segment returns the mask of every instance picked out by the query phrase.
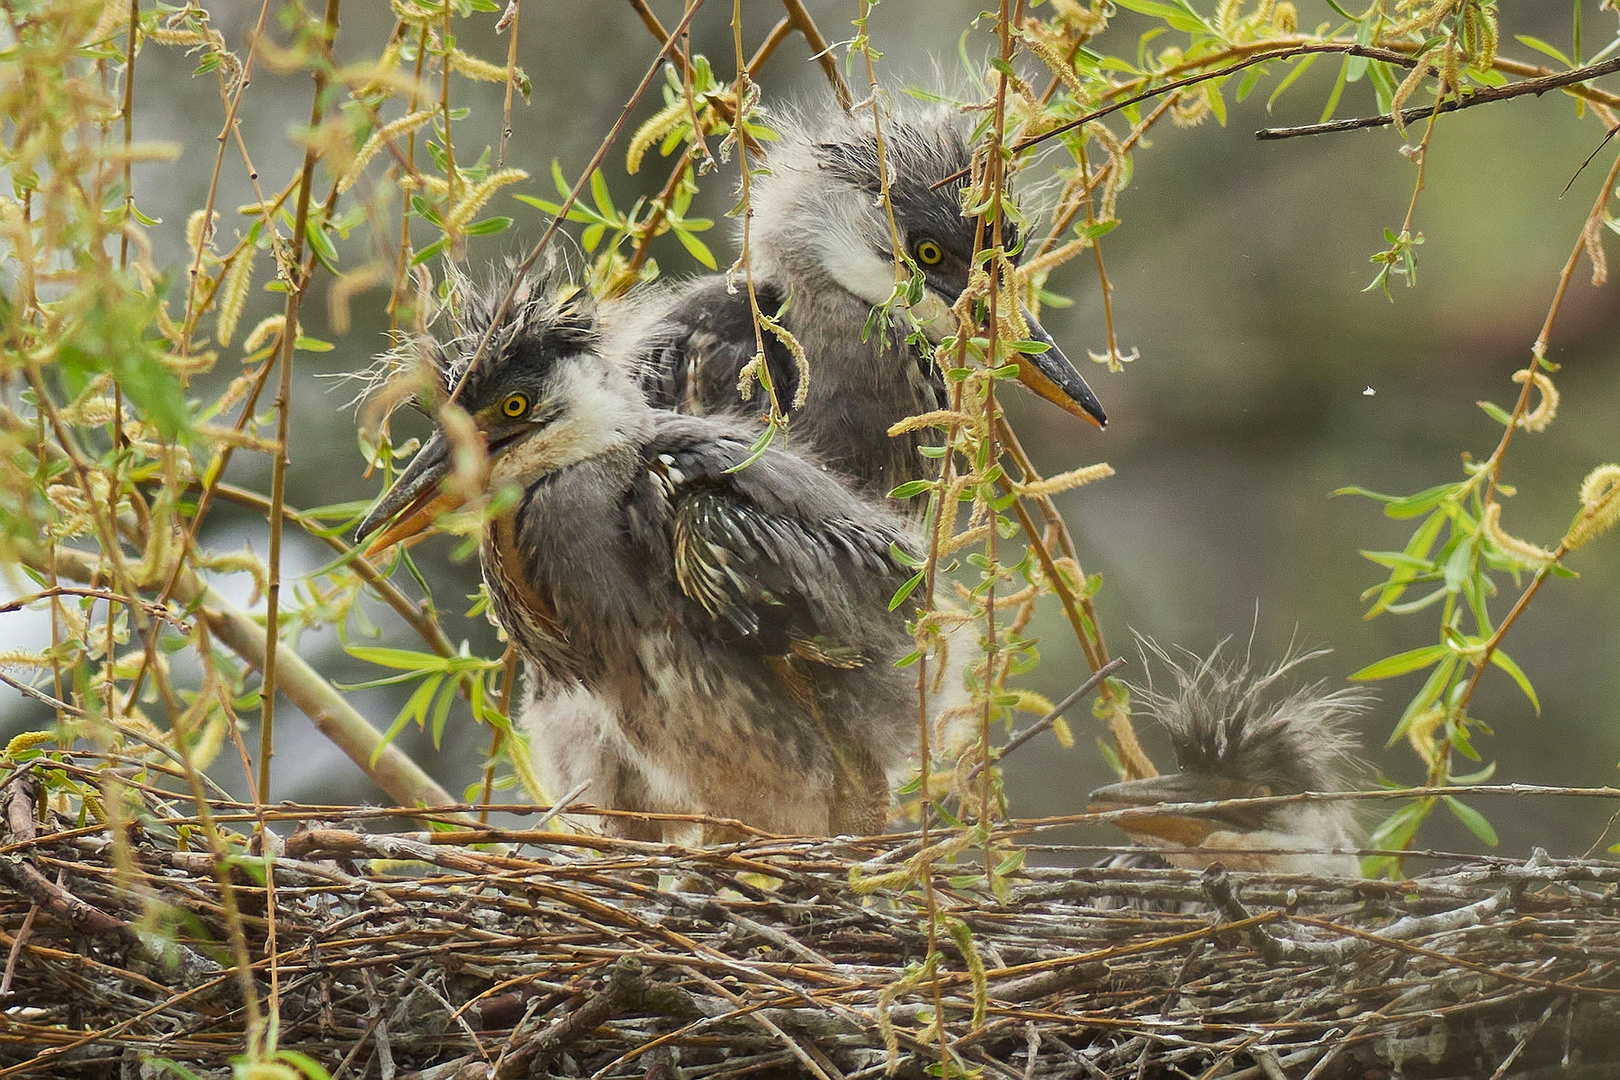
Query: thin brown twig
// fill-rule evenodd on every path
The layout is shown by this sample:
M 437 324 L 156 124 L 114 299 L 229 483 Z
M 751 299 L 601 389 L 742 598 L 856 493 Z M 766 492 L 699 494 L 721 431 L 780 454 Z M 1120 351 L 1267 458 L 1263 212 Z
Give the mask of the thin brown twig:
M 1620 57 L 1613 57 L 1599 63 L 1496 87 L 1482 87 L 1471 91 L 1465 96 L 1443 100 L 1432 108 L 1433 113 L 1451 112 L 1527 95 L 1539 96 L 1551 90 L 1564 88 L 1620 71 Z M 1398 120 L 1394 114 L 1382 114 L 1373 116 L 1350 118 L 1309 125 L 1256 130 L 1256 138 L 1269 141 L 1321 134 L 1329 134 L 1392 125 Z M 1423 106 L 1401 111 L 1400 123 L 1411 123 L 1430 113 L 1431 107 Z
M 261 802 L 270 798 L 270 765 L 273 749 L 274 709 L 276 697 L 276 667 L 280 635 L 279 610 L 281 583 L 282 529 L 287 467 L 290 462 L 289 446 L 292 366 L 297 340 L 301 302 L 308 285 L 307 279 L 288 288 L 279 350 L 279 380 L 275 403 L 277 418 L 276 452 L 273 457 L 269 521 L 268 580 L 266 588 L 266 645 L 263 670 L 258 796 Z M 327 0 L 321 54 L 316 63 L 309 127 L 312 131 L 320 128 L 324 111 L 324 98 L 338 18 L 340 0 Z M 315 168 L 320 151 L 312 141 L 304 155 L 293 230 L 291 262 L 294 267 L 302 265 Z
M 366 558 L 357 554 L 345 564 L 416 632 L 435 653 L 446 658 L 456 655 L 456 649 L 438 622 L 427 613 L 421 604 L 414 603 Z M 283 506 L 284 517 L 347 559 L 355 549 L 330 531 L 322 523 L 297 510 Z M 271 501 L 266 496 L 231 484 L 219 483 L 214 487 L 218 497 L 268 515 Z
M 507 74 L 503 110 L 502 128 L 497 157 L 497 168 L 504 166 L 507 146 L 512 133 L 512 111 L 517 65 L 518 31 L 521 0 L 508 0 L 508 5 L 497 26 L 497 30 L 510 33 L 507 66 Z
M 853 98 L 848 85 L 840 72 L 831 48 L 810 14 L 800 0 L 782 0 L 788 19 L 806 40 L 812 52 L 812 57 L 818 64 L 832 87 L 839 106 L 847 112 L 853 103 Z
M 516 267 L 509 287 L 492 313 L 489 325 L 472 351 L 468 363 L 449 395 L 448 402 L 455 403 L 468 376 L 481 361 L 496 330 L 501 324 L 523 279 L 538 260 L 589 182 L 591 177 L 623 130 L 631 113 L 649 88 L 666 56 L 672 52 L 671 42 L 686 30 L 702 5 L 702 0 L 692 0 L 683 17 L 666 39 L 657 56 L 650 65 L 608 132 L 553 218 L 527 256 Z
M 183 632 L 190 633 L 190 625 L 166 607 L 140 599 L 101 589 L 60 585 L 39 592 L 0 603 L 0 613 L 12 612 L 45 599 L 62 596 L 76 596 L 103 600 L 127 606 L 140 606 L 153 616 L 168 622 Z
M 1544 323 L 1532 347 L 1531 373 L 1544 359 L 1554 325 L 1579 257 L 1586 248 L 1588 230 L 1594 220 L 1601 220 L 1620 176 L 1620 156 L 1617 156 L 1608 173 L 1573 249 L 1562 270 Z M 1458 709 L 1466 709 L 1491 658 L 1509 628 L 1517 621 L 1546 580 L 1552 568 L 1569 550 L 1567 536 L 1553 554 L 1553 559 L 1539 570 L 1508 614 L 1496 628 L 1474 661 L 1475 667 L 1457 705 Z M 1493 501 L 1497 489 L 1503 460 L 1522 417 L 1527 414 L 1536 379 L 1527 377 L 1498 445 L 1484 466 L 1488 476 L 1484 500 L 1487 505 Z
M 1008 150 L 1015 155 L 1051 139 L 1145 100 L 1217 78 L 1221 78 L 1260 63 L 1317 53 L 1336 53 L 1375 59 L 1410 67 L 1417 61 L 1396 51 L 1348 42 L 1307 42 L 1288 46 L 1253 55 L 1213 71 L 1204 71 L 1151 88 L 1100 107 L 1077 118 L 1012 144 Z M 1201 57 L 1187 66 L 1215 63 L 1234 54 L 1238 50 L 1230 50 L 1214 56 Z M 967 173 L 964 169 L 933 184 L 936 189 L 961 178 Z

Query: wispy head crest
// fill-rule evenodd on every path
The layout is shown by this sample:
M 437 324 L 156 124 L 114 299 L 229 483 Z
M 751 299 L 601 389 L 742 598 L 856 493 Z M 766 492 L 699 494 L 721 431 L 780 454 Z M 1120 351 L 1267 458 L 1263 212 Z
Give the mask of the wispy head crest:
M 573 283 L 566 260 L 549 250 L 537 267 L 523 274 L 513 259 L 493 268 L 486 281 L 477 281 L 459 267 L 447 265 L 444 272 L 449 302 L 431 315 L 425 332 L 399 332 L 395 346 L 383 354 L 364 376 L 368 384 L 362 395 L 386 412 L 407 400 L 427 412 L 461 387 L 457 400 L 476 401 L 484 373 L 497 370 L 521 345 L 534 345 L 555 356 L 595 349 L 600 340 L 595 304 L 587 291 Z
M 1146 713 L 1167 729 L 1180 768 L 1263 784 L 1279 795 L 1311 791 L 1347 790 L 1363 767 L 1357 755 L 1360 745 L 1356 724 L 1375 702 L 1369 694 L 1351 688 L 1327 692 L 1322 681 L 1287 691 L 1283 683 L 1293 669 L 1330 651 L 1290 652 L 1269 669 L 1256 672 L 1247 656 L 1242 661 L 1222 659 L 1223 640 L 1206 658 L 1187 652 L 1185 663 L 1175 659 L 1151 640 L 1137 637 L 1149 678 L 1147 686 L 1134 690 Z M 1151 658 L 1168 667 L 1176 686 L 1163 693 L 1151 681 Z

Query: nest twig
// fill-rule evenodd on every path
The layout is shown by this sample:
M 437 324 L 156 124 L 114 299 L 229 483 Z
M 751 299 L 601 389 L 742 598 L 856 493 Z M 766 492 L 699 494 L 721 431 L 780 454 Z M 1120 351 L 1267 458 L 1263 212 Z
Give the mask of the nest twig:
M 1407 1077 L 1479 1075 L 1562 1065 L 1620 1064 L 1620 864 L 1546 859 L 1457 866 L 1401 883 L 1191 872 L 1128 865 L 1022 870 L 1006 903 L 941 876 L 935 888 L 946 915 L 971 931 L 971 960 L 956 948 L 936 968 L 946 1038 L 931 1030 L 934 991 L 923 978 L 927 937 L 910 896 L 854 891 L 848 872 L 905 842 L 887 837 L 836 840 L 760 838 L 704 850 L 529 830 L 494 833 L 522 844 L 443 844 L 435 832 L 376 832 L 377 811 L 279 806 L 272 817 L 303 820 L 274 862 L 272 908 L 262 883 L 240 872 L 234 885 L 261 989 L 268 986 L 267 911 L 275 911 L 281 1047 L 307 1053 L 339 1078 L 601 1077 L 922 1076 L 947 1046 L 953 1073 L 1001 1077 L 1356 1076 L 1399 1068 Z M 187 848 L 188 822 L 149 790 L 140 824 L 120 838 L 32 815 L 27 776 L 3 788 L 9 827 L 0 856 L 0 948 L 15 956 L 12 980 L 0 1003 L 0 1076 L 112 1077 L 151 1057 L 179 1060 L 201 1077 L 225 1077 L 242 1046 L 242 1010 L 211 856 Z

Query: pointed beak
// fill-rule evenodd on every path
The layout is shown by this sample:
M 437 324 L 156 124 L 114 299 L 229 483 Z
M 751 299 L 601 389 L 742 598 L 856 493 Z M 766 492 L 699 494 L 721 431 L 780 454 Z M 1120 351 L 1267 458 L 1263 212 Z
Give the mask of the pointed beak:
M 1102 812 L 1167 804 L 1208 802 L 1256 795 L 1235 780 L 1176 773 L 1112 784 L 1090 792 L 1088 800 L 1091 812 Z M 1113 823 L 1127 832 L 1187 846 L 1198 846 L 1216 829 L 1246 831 L 1258 828 L 1260 824 L 1242 811 L 1236 808 L 1224 814 L 1189 814 L 1167 809 L 1163 814 L 1127 818 Z
M 1046 351 L 1038 354 L 1016 354 L 1020 380 L 1032 391 L 1068 412 L 1102 428 L 1106 427 L 1107 418 L 1099 400 L 1050 335 L 1028 310 L 1024 308 L 1023 315 L 1028 325 L 1031 339 L 1047 345 Z
M 451 473 L 452 463 L 449 443 L 442 431 L 435 431 L 401 475 L 356 528 L 357 541 L 364 540 L 376 531 L 363 552 L 367 558 L 375 556 L 394 544 L 423 532 L 440 515 L 455 509 L 466 501 L 463 497 L 444 491 L 440 483 Z

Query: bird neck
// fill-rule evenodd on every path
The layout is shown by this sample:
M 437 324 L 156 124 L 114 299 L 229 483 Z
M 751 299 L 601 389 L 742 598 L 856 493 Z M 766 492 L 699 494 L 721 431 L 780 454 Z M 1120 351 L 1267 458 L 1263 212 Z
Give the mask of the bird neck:
M 862 300 L 867 308 L 887 300 L 895 285 L 893 259 L 874 250 L 874 241 L 882 242 L 889 234 L 888 218 L 862 192 L 828 177 L 813 160 L 790 153 L 773 159 L 774 173 L 754 190 L 751 244 L 755 275 L 798 290 L 834 287 Z

